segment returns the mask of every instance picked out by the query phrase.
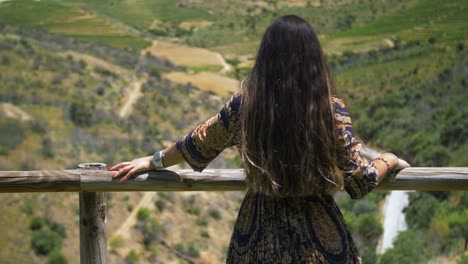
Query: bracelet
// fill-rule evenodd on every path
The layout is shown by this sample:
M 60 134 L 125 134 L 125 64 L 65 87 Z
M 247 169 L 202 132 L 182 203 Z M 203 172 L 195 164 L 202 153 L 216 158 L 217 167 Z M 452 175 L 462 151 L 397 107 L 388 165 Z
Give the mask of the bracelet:
M 387 152 L 383 154 L 387 154 L 391 156 L 396 159 L 396 162 L 395 169 L 398 168 L 399 164 L 399 159 L 395 154 L 388 152 Z
M 390 171 L 390 166 L 388 162 L 380 156 L 377 158 L 376 159 L 376 160 L 380 160 L 380 161 L 384 162 L 387 167 L 387 171 Z

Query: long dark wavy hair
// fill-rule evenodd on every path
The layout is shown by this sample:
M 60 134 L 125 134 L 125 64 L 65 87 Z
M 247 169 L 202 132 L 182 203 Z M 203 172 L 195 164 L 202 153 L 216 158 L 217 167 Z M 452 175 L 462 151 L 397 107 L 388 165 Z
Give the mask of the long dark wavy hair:
M 261 43 L 253 70 L 244 82 L 241 108 L 242 156 L 249 186 L 255 191 L 259 191 L 274 195 L 287 196 L 330 193 L 343 188 L 343 176 L 338 165 L 342 149 L 337 133 L 332 105 L 332 97 L 335 93 L 331 75 L 315 32 L 305 20 L 295 15 L 287 15 L 278 18 L 266 30 Z

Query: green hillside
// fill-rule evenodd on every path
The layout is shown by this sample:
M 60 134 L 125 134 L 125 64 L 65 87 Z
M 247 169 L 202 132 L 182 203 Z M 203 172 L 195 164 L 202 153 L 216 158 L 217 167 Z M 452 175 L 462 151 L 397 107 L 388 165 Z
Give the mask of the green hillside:
M 85 0 L 0 1 L 0 159 L 0 170 L 19 170 L 75 168 L 80 162 L 99 161 L 109 164 L 149 154 L 162 148 L 217 112 L 227 98 L 194 87 L 190 84 L 177 85 L 161 77 L 168 72 L 209 71 L 219 73 L 220 66 L 181 67 L 144 50 L 156 41 L 180 43 L 220 52 L 233 69 L 222 74 L 241 80 L 250 71 L 259 41 L 267 25 L 277 16 L 292 13 L 305 17 L 318 32 L 334 74 L 338 92 L 348 103 L 356 132 L 368 145 L 398 154 L 415 166 L 467 166 L 468 108 L 466 45 L 468 41 L 467 22 L 468 1 L 416 0 L 271 1 L 149 0 L 134 1 L 124 0 L 89 1 Z M 109 193 L 109 263 L 153 263 L 184 262 L 173 251 L 206 263 L 223 263 L 242 193 Z M 408 231 L 402 233 L 395 243 L 395 248 L 382 256 L 376 256 L 375 248 L 382 229 L 378 212 L 386 192 L 374 192 L 364 200 L 353 201 L 341 193 L 336 196 L 365 263 L 441 263 L 440 258 L 449 263 L 466 263 L 466 243 L 468 236 L 464 221 L 468 216 L 468 203 L 465 192 L 416 192 L 411 194 L 407 213 Z M 77 215 L 77 194 L 59 193 L 55 194 L 3 194 L 1 225 L 10 227 L 0 229 L 0 263 L 77 263 L 79 253 Z M 230 150 L 211 165 L 218 168 L 238 167 L 241 163 L 234 150 Z M 127 220 L 131 220 L 129 229 L 122 228 Z M 132 94 L 138 99 L 129 103 Z
M 34 26 L 55 33 L 64 34 L 78 38 L 91 41 L 98 41 L 119 48 L 130 48 L 135 50 L 139 50 L 149 45 L 150 43 L 141 38 L 134 32 L 129 31 L 105 17 L 100 17 L 96 15 L 90 10 L 81 8 L 62 1 L 47 0 L 43 1 L 16 0 L 0 3 L 0 23 L 22 26 Z

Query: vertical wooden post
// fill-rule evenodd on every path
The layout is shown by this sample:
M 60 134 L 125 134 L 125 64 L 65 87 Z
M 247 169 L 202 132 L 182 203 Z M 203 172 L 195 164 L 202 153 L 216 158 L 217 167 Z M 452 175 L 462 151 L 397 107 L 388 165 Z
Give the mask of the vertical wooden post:
M 79 192 L 80 220 L 80 264 L 105 264 L 107 256 L 106 221 L 106 192 Z M 78 165 L 79 169 L 86 170 L 106 170 L 106 165 L 102 163 L 86 163 Z

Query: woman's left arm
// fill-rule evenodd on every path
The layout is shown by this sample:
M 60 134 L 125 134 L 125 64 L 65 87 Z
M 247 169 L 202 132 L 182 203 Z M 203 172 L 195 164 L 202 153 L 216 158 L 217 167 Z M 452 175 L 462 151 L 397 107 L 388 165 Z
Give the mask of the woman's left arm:
M 186 161 L 195 171 L 202 171 L 221 151 L 230 146 L 234 145 L 233 137 L 238 127 L 237 117 L 241 99 L 240 94 L 235 94 L 224 106 L 219 113 L 197 127 L 162 151 L 163 157 L 163 167 L 165 168 Z M 153 163 L 153 156 L 147 156 L 128 162 L 123 162 L 108 168 L 111 170 L 118 170 L 113 174 L 113 178 L 124 176 L 120 181 L 124 182 L 137 173 L 156 169 Z

